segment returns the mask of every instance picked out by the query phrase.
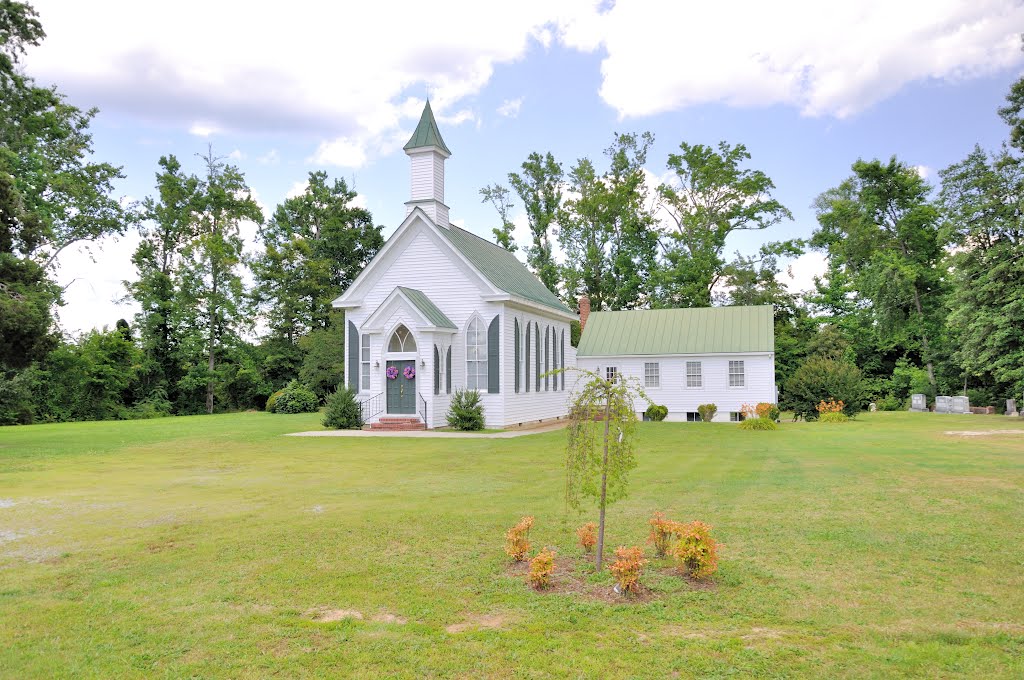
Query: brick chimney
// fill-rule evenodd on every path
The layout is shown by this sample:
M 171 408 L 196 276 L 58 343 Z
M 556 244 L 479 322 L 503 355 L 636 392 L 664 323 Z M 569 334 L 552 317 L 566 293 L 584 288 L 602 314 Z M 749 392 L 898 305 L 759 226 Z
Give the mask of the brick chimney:
M 580 325 L 581 335 L 585 328 L 591 309 L 590 298 L 584 294 L 579 299 L 579 305 Z

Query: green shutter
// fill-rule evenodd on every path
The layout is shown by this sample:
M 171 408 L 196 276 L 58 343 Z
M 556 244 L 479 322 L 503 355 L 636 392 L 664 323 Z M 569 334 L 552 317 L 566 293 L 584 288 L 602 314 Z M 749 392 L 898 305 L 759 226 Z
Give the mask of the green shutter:
M 451 395 L 452 387 L 452 356 L 451 347 L 449 346 L 446 353 L 446 366 L 445 370 L 446 376 L 446 393 Z
M 349 320 L 349 350 L 348 383 L 351 389 L 355 391 L 359 391 L 360 344 L 359 339 L 359 333 L 354 323 Z
M 565 371 L 564 373 L 565 365 L 564 359 L 565 347 L 565 330 L 563 329 L 561 330 L 560 349 L 560 355 L 561 367 L 563 371 L 560 376 L 561 386 L 561 390 L 565 390 Z
M 436 395 L 440 394 L 440 354 L 437 345 L 434 345 L 433 356 L 433 384 L 434 394 Z
M 500 334 L 499 329 L 499 317 L 497 314 L 492 320 L 488 328 L 488 393 L 498 393 L 500 384 L 499 359 Z
M 520 392 L 521 377 L 520 375 L 521 369 L 521 346 L 520 348 L 521 333 L 518 319 L 514 319 L 514 366 L 515 370 L 514 385 L 515 394 Z
M 541 388 L 541 372 L 540 368 L 541 358 L 541 348 L 539 324 L 535 323 L 534 328 L 535 354 L 535 389 L 539 392 Z
M 527 322 L 525 333 L 525 369 L 524 373 L 525 385 L 525 390 L 528 394 L 531 390 L 530 369 L 531 338 L 531 334 L 530 332 L 531 326 L 530 322 Z

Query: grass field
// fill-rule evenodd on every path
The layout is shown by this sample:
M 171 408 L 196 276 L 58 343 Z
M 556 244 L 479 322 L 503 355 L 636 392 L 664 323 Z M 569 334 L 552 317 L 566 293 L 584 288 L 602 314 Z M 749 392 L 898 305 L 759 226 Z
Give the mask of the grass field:
M 610 545 L 643 542 L 651 512 L 660 508 L 679 520 L 705 519 L 726 546 L 715 589 L 697 589 L 677 577 L 653 572 L 649 581 L 660 597 L 650 603 L 611 604 L 571 594 L 537 594 L 506 572 L 502 533 L 525 513 L 537 517 L 532 542 L 573 554 L 573 528 L 592 517 L 566 516 L 562 496 L 563 431 L 506 440 L 286 438 L 281 433 L 319 428 L 317 415 L 244 414 L 145 421 L 0 428 L 0 677 L 359 677 L 638 678 L 743 676 L 802 677 L 1023 677 L 1024 664 L 1024 436 L 960 437 L 942 434 L 946 430 L 1024 429 L 1024 422 L 997 417 L 893 413 L 868 414 L 846 425 L 784 423 L 778 432 L 743 432 L 727 424 L 643 423 L 639 431 L 639 466 L 632 476 L 630 497 L 610 509 Z M 320 624 L 313 614 L 328 608 L 359 611 L 364 617 Z M 603 587 L 606 575 L 589 578 Z

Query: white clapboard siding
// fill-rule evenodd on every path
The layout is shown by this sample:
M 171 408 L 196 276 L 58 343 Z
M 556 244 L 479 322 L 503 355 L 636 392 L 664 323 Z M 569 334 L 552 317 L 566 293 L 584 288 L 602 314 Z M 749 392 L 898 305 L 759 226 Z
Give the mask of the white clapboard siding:
M 444 159 L 436 153 L 429 151 L 411 154 L 411 200 L 415 201 L 432 199 L 444 203 Z
M 670 412 L 666 420 L 685 421 L 687 412 L 695 412 L 700 404 L 712 403 L 719 407 L 715 421 L 730 421 L 730 412 L 738 412 L 744 404 L 756 405 L 761 402 L 775 403 L 776 399 L 774 360 L 773 354 L 756 353 L 659 357 L 585 357 L 577 360 L 579 366 L 605 375 L 608 367 L 615 366 L 620 374 L 636 377 L 644 385 L 646 361 L 659 364 L 660 386 L 643 388 L 653 402 L 667 407 Z M 730 360 L 744 360 L 745 387 L 729 387 L 728 368 Z M 702 388 L 686 388 L 686 361 L 700 361 L 702 370 Z M 637 399 L 638 415 L 646 409 L 646 403 Z
M 568 411 L 569 388 L 572 381 L 572 376 L 566 376 L 566 387 L 564 391 L 551 385 L 545 391 L 543 378 L 540 392 L 535 391 L 533 382 L 528 393 L 525 389 L 525 339 L 526 323 L 539 323 L 554 328 L 559 335 L 564 329 L 566 350 L 565 367 L 575 366 L 575 349 L 571 347 L 569 322 L 544 315 L 538 311 L 509 305 L 505 309 L 502 333 L 502 388 L 504 395 L 504 425 L 508 426 L 564 417 Z M 520 341 L 524 358 L 520 366 L 521 377 L 519 394 L 515 392 L 515 375 L 514 322 L 516 318 L 520 324 Z M 531 346 L 530 380 L 535 380 L 533 365 L 533 349 Z M 543 349 L 543 331 L 540 338 Z

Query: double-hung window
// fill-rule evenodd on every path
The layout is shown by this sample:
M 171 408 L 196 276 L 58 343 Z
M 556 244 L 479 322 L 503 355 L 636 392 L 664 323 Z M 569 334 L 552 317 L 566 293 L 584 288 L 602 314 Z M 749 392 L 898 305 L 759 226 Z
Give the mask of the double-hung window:
M 617 381 L 618 375 L 618 371 L 617 367 L 613 366 L 606 366 L 606 380 L 613 382 Z
M 467 353 L 467 388 L 474 390 L 487 390 L 488 384 L 487 332 L 484 324 L 480 319 L 474 318 L 469 324 L 466 343 Z
M 360 389 L 367 392 L 370 388 L 370 337 L 369 333 L 363 333 L 360 338 L 360 360 L 361 364 L 360 379 Z
M 686 361 L 686 387 L 691 388 L 698 388 L 702 387 L 702 367 L 700 361 Z
M 647 388 L 656 388 L 660 387 L 660 364 L 656 362 L 644 362 L 644 386 Z
M 729 360 L 729 387 L 741 387 L 745 386 L 744 361 L 740 360 L 736 361 Z

